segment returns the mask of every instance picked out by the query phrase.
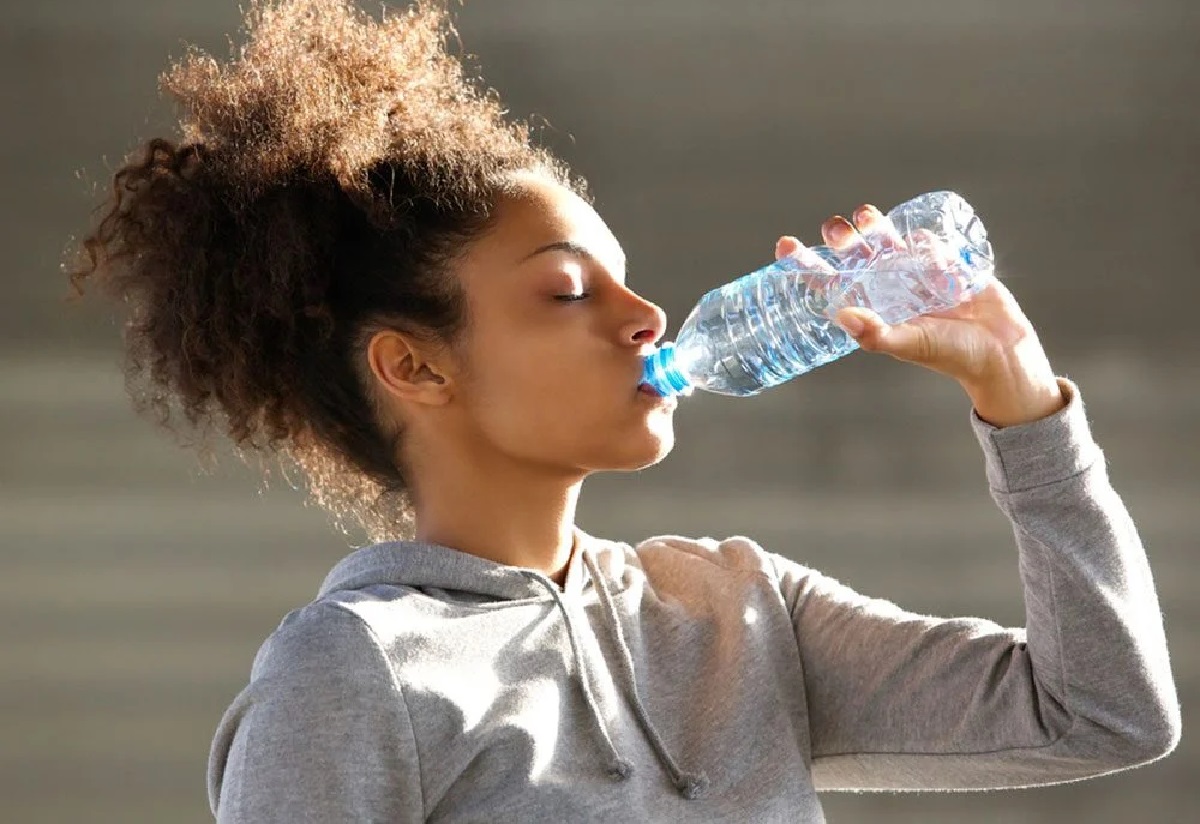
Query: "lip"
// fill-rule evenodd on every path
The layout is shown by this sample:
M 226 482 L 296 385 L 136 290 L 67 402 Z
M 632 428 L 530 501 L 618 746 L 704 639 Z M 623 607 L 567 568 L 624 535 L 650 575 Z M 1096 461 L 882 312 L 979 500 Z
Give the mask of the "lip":
M 662 396 L 649 385 L 644 383 L 639 385 L 636 394 L 647 401 L 656 406 L 660 406 L 669 409 L 675 409 L 678 403 L 677 398 Z

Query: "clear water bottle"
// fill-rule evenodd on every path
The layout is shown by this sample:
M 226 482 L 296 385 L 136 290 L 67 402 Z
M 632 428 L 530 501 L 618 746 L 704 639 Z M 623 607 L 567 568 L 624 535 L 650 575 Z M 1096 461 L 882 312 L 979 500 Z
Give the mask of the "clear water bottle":
M 674 344 L 667 343 L 645 360 L 643 382 L 663 396 L 688 395 L 696 388 L 725 395 L 750 396 L 852 352 L 858 345 L 833 319 L 839 310 L 852 305 L 870 308 L 892 325 L 922 314 L 952 308 L 983 287 L 994 273 L 994 258 L 985 228 L 969 204 L 953 191 L 925 193 L 892 209 L 887 216 L 903 240 L 903 246 L 888 243 L 882 233 L 864 236 L 871 250 L 842 255 L 826 246 L 811 247 L 824 266 L 806 265 L 789 256 L 704 295 L 685 321 Z

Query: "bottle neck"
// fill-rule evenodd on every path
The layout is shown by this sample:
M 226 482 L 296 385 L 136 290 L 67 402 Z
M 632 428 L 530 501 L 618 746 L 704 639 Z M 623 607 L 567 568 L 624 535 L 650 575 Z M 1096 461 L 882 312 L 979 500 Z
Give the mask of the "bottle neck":
M 644 359 L 643 383 L 649 385 L 659 394 L 665 397 L 690 394 L 693 387 L 690 381 L 680 368 L 674 344 L 666 342 L 653 354 Z

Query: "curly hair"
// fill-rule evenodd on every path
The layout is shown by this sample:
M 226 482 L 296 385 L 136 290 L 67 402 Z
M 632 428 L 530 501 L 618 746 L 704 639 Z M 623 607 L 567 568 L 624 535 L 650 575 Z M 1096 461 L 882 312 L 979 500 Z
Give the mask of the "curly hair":
M 357 522 L 374 539 L 410 534 L 414 522 L 409 478 L 398 456 L 402 433 L 380 419 L 363 352 L 372 333 L 387 327 L 453 344 L 467 328 L 465 300 L 448 268 L 467 243 L 489 229 L 495 205 L 517 172 L 541 173 L 583 195 L 586 185 L 546 150 L 533 146 L 526 125 L 508 119 L 494 91 L 478 85 L 446 46 L 455 33 L 444 3 L 429 0 L 374 19 L 346 0 L 256 0 L 245 15 L 246 44 L 223 64 L 193 47 L 159 79 L 180 110 L 179 137 L 146 140 L 116 172 L 97 221 L 65 267 L 78 295 L 94 282 L 128 307 L 124 330 L 127 382 L 136 407 L 178 433 L 224 433 L 243 456 L 277 457 L 302 469 L 311 498 L 331 512 L 343 527 Z

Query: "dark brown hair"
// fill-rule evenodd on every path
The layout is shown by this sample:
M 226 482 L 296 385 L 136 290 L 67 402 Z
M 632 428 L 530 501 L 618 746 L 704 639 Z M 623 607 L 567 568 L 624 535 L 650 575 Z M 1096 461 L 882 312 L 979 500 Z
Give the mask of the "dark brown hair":
M 147 140 L 117 171 L 95 227 L 83 238 L 67 268 L 76 290 L 96 281 L 128 307 L 126 372 L 136 405 L 171 428 L 226 433 L 242 454 L 277 455 L 299 465 L 313 498 L 343 521 L 359 522 L 374 539 L 406 534 L 413 524 L 408 481 L 397 457 L 400 434 L 382 425 L 374 407 L 362 350 L 372 331 L 386 327 L 453 342 L 466 328 L 464 300 L 447 268 L 464 245 L 488 228 L 494 204 L 514 172 L 534 171 L 581 192 L 584 185 L 544 150 L 532 146 L 525 125 L 508 121 L 495 93 L 474 83 L 446 46 L 453 33 L 444 4 L 429 1 L 373 19 L 346 0 L 261 0 L 252 4 L 245 20 L 246 44 L 224 64 L 194 48 L 162 76 L 161 85 L 181 109 L 180 136 Z

